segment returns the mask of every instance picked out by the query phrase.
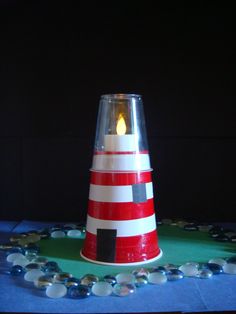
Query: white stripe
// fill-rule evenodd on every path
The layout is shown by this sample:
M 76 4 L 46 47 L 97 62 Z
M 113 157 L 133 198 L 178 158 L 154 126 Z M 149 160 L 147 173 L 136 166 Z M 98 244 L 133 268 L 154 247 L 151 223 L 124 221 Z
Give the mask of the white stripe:
M 90 184 L 89 197 L 89 199 L 94 201 L 101 202 L 119 202 L 117 203 L 126 202 L 133 202 L 133 196 L 132 187 L 131 185 L 119 186 L 107 186 Z M 149 199 L 153 198 L 152 183 L 153 182 L 145 183 L 146 187 L 146 193 L 147 199 Z
M 116 154 L 118 155 L 113 154 L 109 155 L 103 154 L 93 155 L 93 160 L 92 169 L 95 170 L 105 170 L 109 171 L 113 170 L 118 171 L 129 171 L 146 170 L 150 170 L 150 163 L 149 154 Z
M 103 220 L 94 218 L 88 215 L 87 218 L 87 224 L 86 228 L 88 232 L 96 235 L 97 233 L 97 229 L 110 229 L 117 230 L 117 237 L 139 236 L 153 231 L 157 229 L 156 228 L 155 214 L 152 215 L 144 218 L 129 220 L 120 221 L 108 220 Z

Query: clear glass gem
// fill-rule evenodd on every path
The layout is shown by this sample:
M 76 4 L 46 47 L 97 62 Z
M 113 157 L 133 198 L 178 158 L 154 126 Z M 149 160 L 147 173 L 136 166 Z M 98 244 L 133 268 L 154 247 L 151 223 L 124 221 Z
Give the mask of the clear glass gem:
M 73 238 L 77 238 L 81 237 L 81 233 L 82 234 L 80 230 L 76 229 L 72 229 L 74 230 L 70 230 L 67 232 L 67 236 Z
M 136 292 L 136 288 L 134 284 L 121 283 L 119 284 L 115 284 L 113 288 L 113 293 L 118 296 L 127 296 L 135 292 Z
M 25 270 L 28 271 L 34 269 L 40 269 L 40 265 L 36 263 L 30 263 L 25 266 Z
M 211 259 L 207 262 L 210 263 L 212 263 L 217 264 L 221 266 L 223 266 L 227 263 L 226 262 L 224 259 L 218 258 L 213 258 L 215 259 Z
M 167 274 L 167 278 L 169 281 L 173 281 L 183 279 L 184 275 L 184 274 L 181 270 L 177 269 L 170 269 Z
M 213 272 L 209 269 L 202 269 L 198 271 L 197 277 L 198 277 L 202 279 L 208 279 L 212 277 L 213 276 Z
M 107 296 L 111 295 L 111 294 L 113 290 L 111 284 L 107 283 L 109 282 L 103 282 L 102 281 L 95 283 L 92 287 L 92 293 L 97 296 Z
M 143 275 L 148 276 L 149 274 L 149 273 L 148 269 L 144 268 L 139 268 L 134 270 L 133 269 L 132 273 L 134 276 L 138 276 L 136 275 L 141 276 Z
M 19 265 L 23 267 L 25 267 L 28 263 L 29 265 L 29 260 L 24 256 L 22 257 L 20 257 L 14 260 L 13 265 L 13 266 L 18 265 Z
M 148 282 L 148 277 L 145 275 L 136 275 L 135 278 L 135 286 L 137 287 L 141 287 L 147 284 Z
M 55 230 L 57 231 L 53 231 L 51 234 L 51 237 L 54 238 L 61 238 L 65 237 L 65 232 L 60 230 Z
M 46 288 L 46 295 L 51 298 L 60 298 L 65 296 L 67 292 L 67 287 L 66 289 L 65 285 L 59 283 L 55 283 L 51 285 Z
M 223 269 L 224 273 L 231 274 L 236 274 L 236 264 L 230 263 L 225 263 L 227 264 L 223 265 Z
M 166 282 L 167 281 L 167 277 L 164 273 L 160 272 L 153 272 L 149 274 L 148 278 L 148 282 L 151 284 L 162 284 Z
M 81 285 L 83 285 L 90 286 L 90 287 L 94 284 L 99 281 L 99 278 L 95 275 L 91 274 L 88 274 L 84 275 L 81 279 Z
M 8 262 L 12 262 L 13 263 L 16 259 L 21 258 L 25 258 L 25 256 L 23 254 L 19 253 L 12 253 L 7 256 L 7 260 Z
M 62 282 L 61 283 L 66 281 L 68 278 L 72 278 L 74 276 L 70 273 L 66 272 L 62 272 L 55 274 L 54 279 L 55 282 L 60 282 L 58 283 Z
M 114 285 L 117 283 L 115 276 L 109 275 L 105 275 L 103 278 L 104 281 L 107 282 L 113 286 Z
M 44 274 L 41 270 L 37 269 L 32 269 L 34 270 L 27 271 L 24 276 L 24 278 L 26 281 L 33 282 L 40 277 L 44 275 Z
M 197 266 L 194 264 L 190 263 L 186 263 L 186 264 L 180 266 L 179 269 L 181 271 L 185 274 L 183 275 L 189 277 L 193 276 L 196 276 L 198 273 L 198 266 Z
M 47 287 L 52 285 L 53 283 L 53 278 L 51 276 L 43 275 L 45 276 L 41 276 L 35 280 L 34 281 L 34 286 L 38 288 L 39 289 L 46 289 Z
M 135 276 L 133 274 L 125 273 L 120 273 L 116 275 L 116 279 L 118 284 L 124 283 L 128 283 L 133 284 L 135 281 Z

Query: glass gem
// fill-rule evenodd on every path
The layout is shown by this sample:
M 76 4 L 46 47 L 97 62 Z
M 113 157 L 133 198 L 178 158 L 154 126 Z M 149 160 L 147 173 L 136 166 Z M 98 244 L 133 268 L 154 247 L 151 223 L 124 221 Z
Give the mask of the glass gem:
M 220 265 L 213 263 L 206 263 L 202 265 L 202 268 L 205 269 L 210 269 L 212 271 L 214 275 L 219 274 L 223 272 L 223 267 Z
M 38 256 L 36 252 L 33 252 L 29 250 L 26 250 L 25 253 L 25 257 L 30 261 L 31 261 L 37 257 Z
M 67 223 L 63 225 L 63 229 L 68 228 L 66 227 L 70 227 L 72 229 L 76 229 L 76 224 L 71 223 Z
M 230 239 L 231 242 L 235 243 L 236 241 L 236 236 L 231 236 Z
M 198 266 L 197 268 L 195 264 L 187 263 L 182 265 L 179 267 L 179 271 L 180 269 L 184 274 L 184 276 L 189 276 L 187 277 L 196 276 L 198 273 Z
M 59 283 L 55 283 L 51 285 L 46 288 L 46 295 L 51 298 L 59 298 L 64 297 L 67 293 L 67 287 L 66 289 L 65 285 Z
M 209 232 L 209 230 L 213 227 L 210 225 L 198 225 L 198 228 L 200 232 Z
M 164 266 L 157 266 L 159 267 L 152 268 L 150 271 L 150 273 L 155 272 L 159 272 L 165 274 L 166 274 L 167 270 Z
M 44 275 L 44 274 L 41 270 L 37 269 L 32 269 L 34 270 L 30 270 L 25 273 L 24 278 L 27 281 L 32 282 L 40 277 Z
M 18 243 L 19 240 L 23 238 L 23 236 L 19 234 L 12 236 L 9 238 L 10 242 L 14 243 Z
M 224 273 L 231 274 L 236 274 L 236 264 L 230 263 L 226 263 L 223 267 L 223 269 Z
M 108 282 L 104 282 L 100 281 L 96 283 L 92 286 L 92 293 L 97 296 L 107 296 L 111 295 L 111 294 L 113 290 L 112 286 Z
M 198 230 L 198 226 L 194 223 L 191 223 L 184 225 L 184 230 L 189 231 L 197 231 Z
M 90 287 L 94 284 L 99 281 L 99 278 L 96 276 L 92 274 L 88 274 L 84 275 L 81 279 L 81 285 L 83 285 L 90 286 Z
M 11 243 L 4 243 L 0 244 L 0 250 L 5 250 L 3 251 L 8 250 L 9 250 L 13 248 L 15 246 Z
M 40 238 L 44 240 L 45 239 L 51 238 L 50 237 L 50 232 L 49 234 L 48 230 L 43 230 L 39 232 Z
M 41 238 L 39 234 L 33 234 L 31 235 L 30 235 L 27 237 L 28 243 L 33 243 L 37 242 L 41 240 Z
M 134 270 L 133 269 L 132 273 L 134 276 L 138 276 L 136 275 L 141 276 L 143 275 L 148 276 L 149 274 L 149 273 L 148 269 L 144 268 L 139 268 Z
M 89 286 L 85 285 L 80 285 L 76 286 L 73 286 L 69 287 L 68 292 L 69 297 L 77 299 L 86 298 L 90 296 L 91 292 L 91 290 Z
M 25 270 L 28 271 L 34 269 L 40 269 L 40 265 L 36 263 L 30 263 L 25 266 Z
M 67 235 L 68 237 L 77 238 L 79 238 L 81 235 L 81 231 L 76 229 L 74 229 L 69 231 L 68 230 Z
M 116 280 L 118 284 L 125 283 L 129 283 L 133 284 L 135 281 L 135 276 L 133 274 L 125 273 L 120 273 L 116 275 Z
M 212 263 L 217 264 L 221 266 L 223 266 L 227 263 L 226 262 L 224 259 L 220 258 L 213 258 L 215 259 L 211 259 L 207 262 L 210 263 Z
M 78 286 L 81 282 L 81 280 L 77 278 L 73 277 L 66 279 L 64 283 L 67 288 L 71 287 L 72 286 Z
M 13 265 L 13 266 L 18 265 L 19 265 L 23 267 L 25 267 L 28 263 L 29 265 L 29 260 L 24 256 L 22 257 L 20 257 L 14 260 Z
M 151 284 L 162 284 L 166 282 L 167 281 L 167 277 L 164 273 L 160 272 L 153 272 L 149 274 L 148 278 L 148 282 Z
M 7 260 L 8 262 L 12 262 L 13 263 L 16 259 L 21 258 L 25 258 L 25 256 L 21 253 L 12 253 L 7 256 Z
M 182 220 L 178 220 L 180 221 L 177 221 L 177 225 L 181 228 L 183 228 L 187 223 L 187 221 Z
M 48 259 L 44 257 L 39 256 L 41 257 L 37 257 L 32 261 L 35 263 L 37 263 L 42 266 L 46 264 L 48 261 Z
M 217 240 L 215 241 L 224 242 L 229 242 L 230 240 L 231 239 L 224 234 L 221 234 L 213 239 Z
M 163 267 L 168 271 L 172 269 L 177 269 L 175 268 L 179 267 L 173 264 L 169 263 L 167 265 L 166 263 Z
M 227 264 L 228 263 L 231 263 L 236 264 L 236 256 L 233 256 L 226 259 Z
M 74 276 L 70 273 L 66 272 L 62 272 L 55 274 L 54 279 L 55 282 L 61 282 L 61 283 L 68 279 L 68 278 L 72 278 Z
M 148 282 L 148 277 L 145 275 L 136 275 L 135 278 L 135 286 L 137 287 L 141 287 L 147 284 Z
M 117 283 L 115 276 L 109 275 L 105 275 L 103 278 L 104 281 L 107 282 L 113 286 L 114 285 Z
M 35 280 L 34 281 L 34 286 L 38 288 L 39 289 L 46 289 L 47 287 L 52 285 L 53 283 L 53 278 L 51 276 L 43 275 L 45 276 L 41 276 Z
M 22 247 L 17 245 L 17 246 L 12 247 L 11 249 L 7 250 L 7 255 L 14 253 L 20 253 L 24 255 L 24 253 L 25 253 L 23 248 Z
M 163 219 L 161 220 L 163 224 L 170 225 L 172 223 L 172 219 L 171 219 L 165 218 L 167 219 Z
M 66 233 L 60 230 L 55 230 L 57 231 L 53 231 L 51 234 L 51 237 L 54 238 L 61 238 L 65 237 L 66 234 L 64 234 Z
M 223 227 L 219 226 L 214 226 L 209 230 L 209 234 L 211 234 L 218 233 L 218 234 L 223 232 L 224 228 L 223 230 Z
M 135 292 L 136 292 L 136 288 L 134 284 L 121 283 L 119 284 L 115 284 L 113 288 L 113 293 L 118 296 L 125 297 L 123 296 L 127 296 Z
M 173 281 L 183 279 L 184 275 L 184 274 L 181 270 L 177 269 L 170 269 L 168 273 L 167 274 L 167 278 L 169 281 Z
M 199 270 L 199 271 L 197 275 L 198 278 L 204 279 L 208 279 L 212 277 L 213 273 L 210 269 L 203 269 Z
M 23 267 L 19 265 L 15 265 L 14 267 L 13 265 L 10 271 L 10 274 L 14 276 L 16 276 L 20 275 L 24 272 L 24 268 Z

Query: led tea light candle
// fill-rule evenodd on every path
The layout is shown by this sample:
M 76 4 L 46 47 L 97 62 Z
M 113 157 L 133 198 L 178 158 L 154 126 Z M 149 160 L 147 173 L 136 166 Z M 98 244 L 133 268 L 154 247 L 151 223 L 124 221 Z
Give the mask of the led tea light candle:
M 116 130 L 117 134 L 113 135 L 107 134 L 104 139 L 104 150 L 107 152 L 134 152 L 136 149 L 136 143 L 137 139 L 135 135 L 136 134 L 126 134 L 127 130 L 125 120 L 122 113 L 121 113 L 118 118 Z
M 95 147 L 91 172 L 85 242 L 81 253 L 82 257 L 89 261 L 101 264 L 118 265 L 135 265 L 150 262 L 159 258 L 162 254 L 158 244 L 154 206 L 151 172 L 147 142 L 144 116 L 141 96 L 132 94 L 114 94 L 101 96 L 95 141 Z

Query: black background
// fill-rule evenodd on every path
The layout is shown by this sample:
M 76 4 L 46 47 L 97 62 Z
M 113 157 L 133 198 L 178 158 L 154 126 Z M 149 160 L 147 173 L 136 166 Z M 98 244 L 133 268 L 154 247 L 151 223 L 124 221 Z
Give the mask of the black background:
M 173 6 L 165 2 L 109 2 L 105 3 L 85 1 L 75 6 L 69 1 L 62 4 L 49 2 L 1 1 L 0 13 L 1 31 L 0 63 L 1 67 L 0 120 L 0 218 L 13 220 L 24 219 L 71 221 L 85 220 L 89 185 L 89 169 L 91 165 L 99 97 L 107 93 L 137 93 L 143 96 L 151 163 L 154 169 L 153 176 L 156 210 L 159 217 L 178 217 L 190 219 L 221 221 L 236 221 L 235 180 L 236 173 L 235 126 L 235 102 L 233 98 L 233 39 L 235 35 L 232 30 L 233 8 L 226 4 L 207 1 L 203 4 L 177 1 Z

